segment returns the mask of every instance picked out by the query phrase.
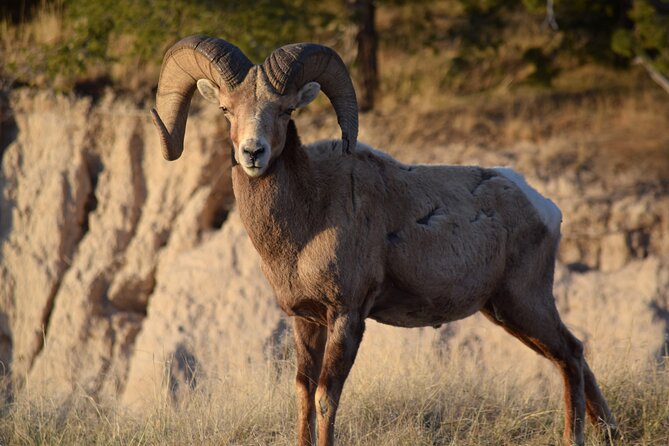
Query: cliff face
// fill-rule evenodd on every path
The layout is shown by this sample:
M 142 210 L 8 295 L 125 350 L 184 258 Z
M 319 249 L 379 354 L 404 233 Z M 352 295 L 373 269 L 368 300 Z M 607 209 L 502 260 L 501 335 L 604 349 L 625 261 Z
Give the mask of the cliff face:
M 141 405 L 162 394 L 178 400 L 205 378 L 224 376 L 229 368 L 283 355 L 290 322 L 281 315 L 259 267 L 257 257 L 236 214 L 229 179 L 229 145 L 225 121 L 209 106 L 192 112 L 186 135 L 186 151 L 177 163 L 167 163 L 159 154 L 157 135 L 146 112 L 120 100 L 104 99 L 98 103 L 18 90 L 5 103 L 2 116 L 0 194 L 0 363 L 0 374 L 10 375 L 13 391 L 65 396 L 77 387 L 92 395 L 112 395 L 131 405 Z M 555 199 L 564 212 L 563 239 L 556 279 L 556 300 L 567 323 L 585 341 L 589 351 L 615 353 L 633 346 L 635 358 L 643 359 L 663 352 L 669 327 L 669 186 L 666 175 L 648 174 L 642 163 L 621 166 L 616 177 L 596 170 L 574 169 L 570 161 L 579 155 L 567 142 L 553 141 L 541 147 L 525 143 L 496 152 L 480 146 L 450 145 L 424 149 L 420 144 L 390 151 L 405 161 L 514 165 L 542 192 Z M 548 365 L 497 328 L 477 317 L 438 329 L 402 330 L 370 323 L 361 355 L 373 355 L 375 343 L 398 343 L 398 352 L 426 342 L 442 353 L 476 360 L 486 358 L 485 367 L 508 367 L 510 357 L 530 365 L 519 375 L 536 380 Z M 323 132 L 307 114 L 298 123 L 304 141 L 311 141 Z M 380 140 L 371 121 L 361 139 L 373 143 Z
M 124 385 L 135 340 L 147 315 L 147 307 L 156 287 L 157 271 L 173 264 L 179 254 L 197 246 L 205 233 L 219 226 L 232 203 L 228 172 L 230 162 L 216 146 L 224 140 L 224 130 L 203 113 L 188 132 L 195 141 L 181 166 L 167 163 L 152 154 L 157 140 L 144 113 L 122 102 L 103 102 L 93 107 L 88 101 L 22 93 L 13 96 L 11 104 L 18 132 L 15 140 L 5 150 L 2 161 L 1 248 L 3 363 L 9 365 L 15 387 L 35 388 L 49 393 L 67 391 L 76 384 L 93 393 L 106 389 L 116 393 Z

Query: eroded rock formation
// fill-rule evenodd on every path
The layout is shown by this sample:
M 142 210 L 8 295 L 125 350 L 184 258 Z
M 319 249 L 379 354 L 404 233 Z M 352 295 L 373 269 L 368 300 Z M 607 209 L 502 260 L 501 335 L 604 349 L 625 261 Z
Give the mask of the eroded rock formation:
M 132 406 L 143 404 L 160 394 L 178 400 L 204 379 L 223 375 L 232 367 L 273 357 L 282 351 L 290 323 L 280 313 L 258 265 L 258 259 L 235 212 L 229 179 L 229 151 L 225 123 L 212 107 L 194 111 L 188 125 L 184 155 L 178 163 L 166 163 L 160 155 L 156 133 L 146 112 L 124 101 L 107 98 L 96 102 L 17 90 L 7 100 L 2 113 L 0 196 L 0 363 L 0 374 L 10 375 L 14 390 L 64 397 L 77 387 L 92 395 L 109 394 Z M 540 190 L 556 200 L 564 212 L 563 242 L 556 279 L 556 299 L 566 321 L 585 342 L 590 355 L 632 348 L 639 360 L 664 352 L 669 324 L 669 182 L 661 174 L 645 175 L 639 166 L 622 167 L 617 178 L 597 170 L 575 170 L 569 162 L 572 148 L 557 139 L 541 147 L 527 143 L 494 152 L 483 146 L 452 146 L 394 145 L 389 151 L 406 162 L 441 162 L 515 166 Z M 429 343 L 441 353 L 486 360 L 487 367 L 509 367 L 509 357 L 523 357 L 525 379 L 537 379 L 549 365 L 493 325 L 474 317 L 438 329 L 402 330 L 370 323 L 361 355 L 377 342 L 397 342 L 399 352 L 420 343 Z M 310 116 L 300 117 L 303 140 L 314 140 L 322 130 L 308 127 Z M 375 144 L 374 130 L 364 129 L 362 139 Z

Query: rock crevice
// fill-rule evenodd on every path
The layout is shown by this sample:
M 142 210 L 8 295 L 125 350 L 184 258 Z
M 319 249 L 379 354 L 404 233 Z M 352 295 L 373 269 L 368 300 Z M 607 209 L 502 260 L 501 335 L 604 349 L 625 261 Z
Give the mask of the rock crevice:
M 160 155 L 158 138 L 147 113 L 122 100 L 105 97 L 92 106 L 91 101 L 17 90 L 8 98 L 2 112 L 0 204 L 0 376 L 11 374 L 14 390 L 44 392 L 54 399 L 82 389 L 90 395 L 111 394 L 129 405 L 140 407 L 159 393 L 177 403 L 202 384 L 220 378 L 241 365 L 263 361 L 282 361 L 289 353 L 289 325 L 275 303 L 252 246 L 235 209 L 231 186 L 229 144 L 225 123 L 215 109 L 194 110 L 188 124 L 186 149 L 178 163 L 166 163 Z M 578 169 L 567 166 L 575 157 L 558 141 L 541 146 L 522 144 L 496 152 L 477 146 L 440 147 L 397 154 L 404 161 L 494 165 L 514 164 L 540 192 L 555 199 L 564 212 L 563 239 L 555 287 L 556 300 L 565 319 L 590 348 L 620 349 L 635 344 L 640 358 L 666 351 L 669 269 L 669 182 L 644 176 L 631 165 L 613 188 L 608 173 L 598 173 L 594 157 Z M 509 353 L 524 350 L 498 329 L 475 318 L 444 326 L 439 329 L 401 330 L 370 323 L 365 345 L 381 342 L 398 343 L 398 355 L 421 342 L 428 342 L 439 355 L 468 355 L 487 364 L 508 364 Z M 304 141 L 319 139 L 320 126 L 299 124 Z M 386 242 L 397 243 L 400 237 L 391 231 Z M 434 211 L 417 222 L 427 224 Z M 539 376 L 528 367 L 528 380 Z M 561 172 L 554 171 L 556 160 L 561 160 Z

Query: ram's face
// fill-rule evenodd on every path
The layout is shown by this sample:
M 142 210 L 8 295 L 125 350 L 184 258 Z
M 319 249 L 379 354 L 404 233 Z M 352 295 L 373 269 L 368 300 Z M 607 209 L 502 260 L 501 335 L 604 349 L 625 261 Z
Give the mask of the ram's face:
M 252 177 L 262 176 L 275 159 L 281 155 L 285 142 L 287 126 L 293 111 L 310 103 L 319 94 L 320 86 L 315 82 L 308 82 L 300 90 L 280 95 L 274 92 L 262 74 L 256 69 L 252 69 L 242 84 L 231 93 L 224 93 L 209 80 L 203 79 L 198 81 L 198 90 L 207 100 L 217 103 L 230 124 L 230 135 L 234 148 L 235 158 L 246 174 Z

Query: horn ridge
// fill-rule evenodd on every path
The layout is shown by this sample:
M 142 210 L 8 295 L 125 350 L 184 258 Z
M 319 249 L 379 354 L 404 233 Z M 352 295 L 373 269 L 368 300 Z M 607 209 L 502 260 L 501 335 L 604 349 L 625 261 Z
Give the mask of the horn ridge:
M 355 148 L 357 142 L 358 124 L 358 114 L 357 101 L 352 81 L 345 64 L 337 53 L 332 49 L 323 45 L 312 43 L 297 43 L 283 46 L 275 50 L 267 57 L 262 66 L 269 82 L 278 94 L 284 94 L 291 88 L 298 89 L 307 83 L 313 81 L 318 82 L 335 110 L 342 133 L 345 151 L 349 152 Z
M 198 79 L 207 78 L 225 91 L 231 91 L 241 84 L 253 64 L 236 46 L 224 40 L 201 35 L 194 35 L 182 39 L 167 50 L 162 63 L 156 98 L 156 110 L 152 111 L 152 118 L 159 132 L 163 154 L 167 160 L 177 159 L 182 154 L 185 129 L 190 104 Z

